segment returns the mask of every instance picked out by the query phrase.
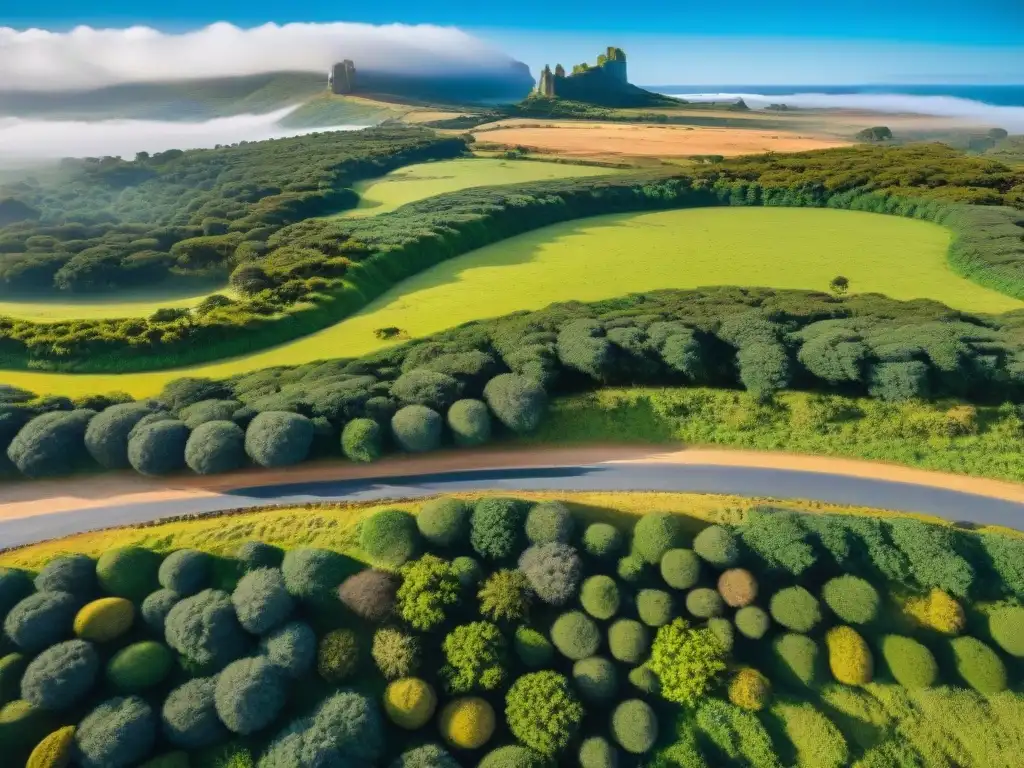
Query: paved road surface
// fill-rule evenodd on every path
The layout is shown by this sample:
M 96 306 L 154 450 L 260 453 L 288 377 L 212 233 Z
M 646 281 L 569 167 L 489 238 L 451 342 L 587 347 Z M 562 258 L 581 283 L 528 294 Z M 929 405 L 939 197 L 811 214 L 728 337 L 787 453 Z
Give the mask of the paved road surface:
M 618 491 L 641 490 L 718 493 L 790 499 L 806 499 L 895 510 L 921 512 L 969 524 L 994 524 L 1024 529 L 1024 504 L 990 497 L 915 484 L 803 471 L 742 467 L 629 462 L 546 468 L 474 470 L 388 478 L 314 482 L 238 489 L 224 495 L 177 500 L 99 507 L 0 521 L 0 547 L 16 546 L 98 529 L 148 522 L 168 517 L 251 507 L 339 500 L 371 500 L 429 495 L 438 493 L 480 490 L 555 490 Z

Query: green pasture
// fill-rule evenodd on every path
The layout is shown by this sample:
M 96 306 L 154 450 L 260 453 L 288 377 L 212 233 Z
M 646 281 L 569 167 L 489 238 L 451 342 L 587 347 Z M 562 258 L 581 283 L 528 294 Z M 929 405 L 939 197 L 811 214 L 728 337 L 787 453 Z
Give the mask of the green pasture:
M 416 164 L 404 167 L 379 178 L 356 183 L 353 188 L 360 196 L 360 203 L 357 208 L 338 214 L 343 217 L 368 216 L 388 212 L 408 203 L 439 195 L 473 187 L 510 184 L 545 180 L 591 176 L 614 173 L 616 169 L 593 166 L 546 162 L 476 158 L 464 158 L 452 160 Z
M 515 237 L 440 264 L 395 286 L 354 316 L 324 330 L 270 350 L 208 365 L 133 374 L 64 374 L 6 371 L 5 382 L 41 393 L 81 394 L 118 390 L 140 397 L 156 394 L 167 381 L 183 376 L 225 377 L 250 370 L 328 358 L 358 356 L 389 344 L 376 339 L 373 330 L 394 325 L 415 338 L 470 321 L 571 300 L 590 301 L 659 288 L 691 288 L 715 285 L 744 285 L 827 290 L 830 280 L 840 273 L 848 278 L 853 292 L 879 292 L 898 299 L 930 298 L 964 310 L 996 312 L 1020 308 L 1024 303 L 967 281 L 950 271 L 944 259 L 950 236 L 946 229 L 926 222 L 876 214 L 826 209 L 762 208 L 705 208 L 638 214 L 620 214 L 563 223 Z
M 120 290 L 112 295 L 71 294 L 64 296 L 28 296 L 22 300 L 10 297 L 0 301 L 0 315 L 44 323 L 68 320 L 91 320 L 121 318 L 146 317 L 161 308 L 194 308 L 213 291 L 232 296 L 232 290 L 214 283 L 201 284 L 192 282 L 186 285 L 158 286 L 150 289 Z

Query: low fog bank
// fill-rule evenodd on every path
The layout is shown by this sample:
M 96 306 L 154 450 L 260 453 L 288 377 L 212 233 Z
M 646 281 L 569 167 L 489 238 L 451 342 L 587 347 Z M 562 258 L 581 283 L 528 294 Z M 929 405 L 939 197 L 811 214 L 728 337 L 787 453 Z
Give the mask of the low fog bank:
M 473 68 L 479 71 L 506 71 L 514 61 L 506 54 L 460 29 L 429 25 L 334 23 L 267 24 L 246 30 L 224 22 L 181 34 L 170 34 L 146 27 L 119 29 L 76 28 L 68 32 L 0 27 L 0 90 L 72 90 L 135 82 L 145 82 L 250 75 L 281 71 L 327 72 L 332 63 L 352 58 L 358 68 L 384 72 L 450 72 Z
M 355 125 L 309 128 L 284 128 L 278 122 L 294 109 L 290 108 L 262 115 L 244 115 L 193 123 L 134 120 L 54 121 L 13 118 L 0 118 L 0 167 L 23 167 L 27 162 L 73 157 L 119 156 L 130 159 L 140 150 L 152 153 L 173 149 L 209 148 L 219 144 L 230 144 L 242 141 L 255 141 L 320 132 L 343 130 L 357 130 L 367 126 Z

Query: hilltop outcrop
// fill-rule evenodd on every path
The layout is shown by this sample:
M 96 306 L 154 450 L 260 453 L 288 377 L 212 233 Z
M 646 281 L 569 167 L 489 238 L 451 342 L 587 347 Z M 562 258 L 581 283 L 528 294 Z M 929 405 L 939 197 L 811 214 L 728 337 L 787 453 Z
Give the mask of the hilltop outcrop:
M 541 73 L 537 86 L 530 99 L 558 99 L 610 107 L 650 107 L 679 105 L 678 100 L 648 91 L 631 84 L 628 79 L 627 61 L 625 52 L 620 48 L 610 46 L 598 57 L 595 66 L 585 62 L 573 67 L 569 75 L 560 63 L 552 70 L 550 66 L 545 66 Z

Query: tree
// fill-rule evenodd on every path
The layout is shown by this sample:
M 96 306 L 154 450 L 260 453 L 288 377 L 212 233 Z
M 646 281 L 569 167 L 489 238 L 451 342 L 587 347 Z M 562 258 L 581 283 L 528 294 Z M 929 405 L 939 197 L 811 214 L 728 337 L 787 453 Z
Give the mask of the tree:
M 845 295 L 849 289 L 849 279 L 841 275 L 839 275 L 830 280 L 829 287 L 832 292 L 839 296 Z
M 875 126 L 861 130 L 855 137 L 862 141 L 873 142 L 891 140 L 893 137 L 892 131 L 886 126 Z
M 460 583 L 451 563 L 429 553 L 418 560 L 406 564 L 402 569 L 403 582 L 397 593 L 397 603 L 399 615 L 415 629 L 426 632 L 431 630 L 446 620 L 446 611 L 460 601 Z
M 457 627 L 444 639 L 443 650 L 446 661 L 440 672 L 448 691 L 453 694 L 467 693 L 476 689 L 493 690 L 501 685 L 505 678 L 507 658 L 507 644 L 499 629 L 492 623 L 480 621 Z
M 543 671 L 524 675 L 516 680 L 506 696 L 506 718 L 511 732 L 522 743 L 544 755 L 553 756 L 564 749 L 574 737 L 583 719 L 584 709 L 564 676 L 552 671 Z
M 502 569 L 489 576 L 478 593 L 481 614 L 495 621 L 520 621 L 528 614 L 532 595 L 527 577 L 519 570 Z
M 658 676 L 661 687 L 661 694 L 665 699 L 690 707 L 695 706 L 716 680 L 726 669 L 725 655 L 719 642 L 711 630 L 704 628 L 693 628 L 684 619 L 677 619 L 659 629 L 652 645 L 651 656 L 646 665 Z

